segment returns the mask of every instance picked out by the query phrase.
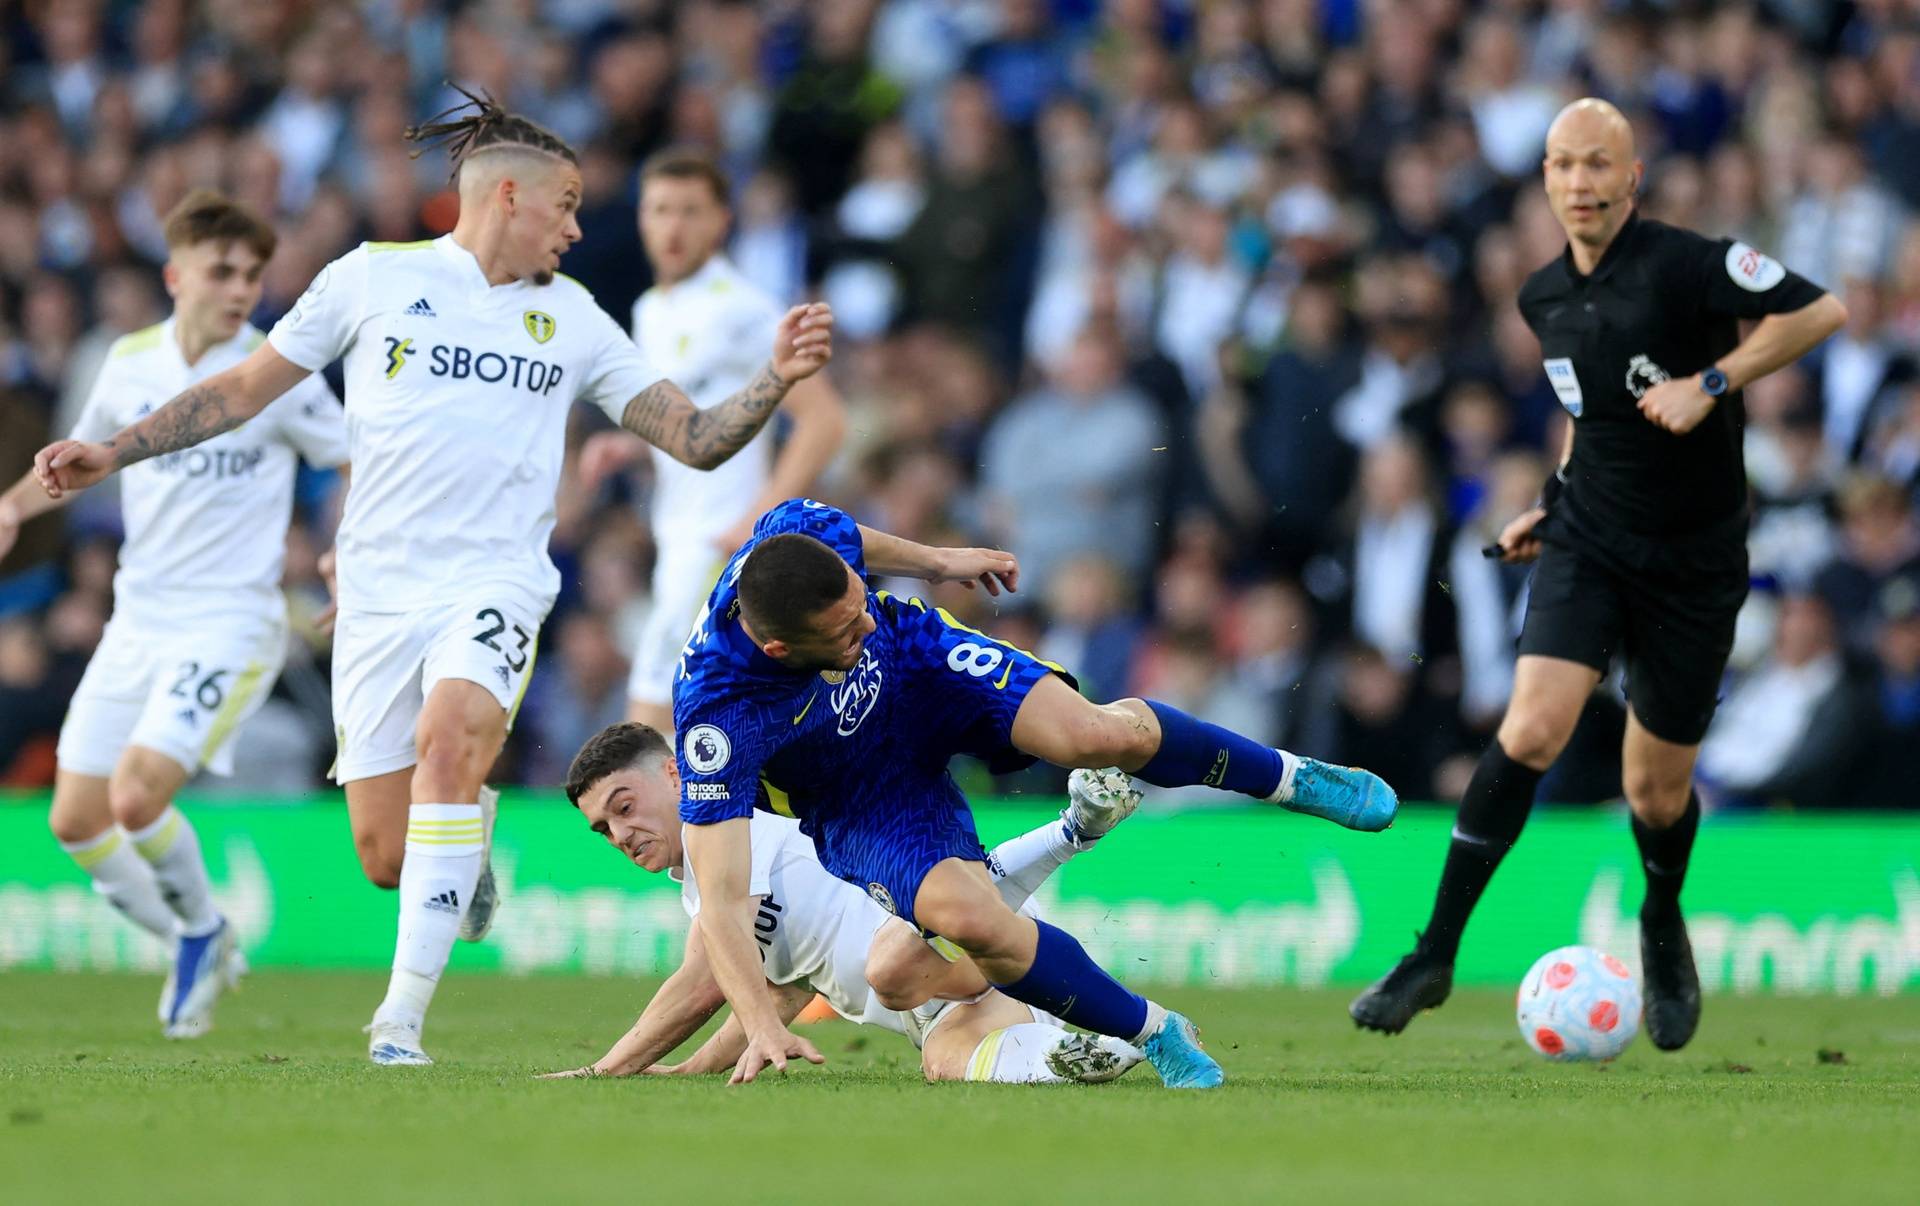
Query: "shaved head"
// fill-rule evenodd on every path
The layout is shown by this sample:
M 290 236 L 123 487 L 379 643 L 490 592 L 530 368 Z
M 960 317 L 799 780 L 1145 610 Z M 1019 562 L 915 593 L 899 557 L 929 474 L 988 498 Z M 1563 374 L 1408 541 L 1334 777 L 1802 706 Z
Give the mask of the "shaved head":
M 534 147 L 517 144 L 497 143 L 474 149 L 457 168 L 457 182 L 463 209 L 467 204 L 483 203 L 502 180 L 513 180 L 523 186 L 544 181 L 547 174 L 558 169 L 570 169 L 578 176 L 577 168 L 559 155 Z
M 1633 212 L 1643 169 L 1635 153 L 1632 126 L 1612 103 L 1590 96 L 1569 104 L 1558 114 L 1548 130 L 1543 167 L 1544 183 L 1551 209 L 1567 234 L 1579 270 L 1590 272 Z
M 1547 134 L 1547 146 L 1550 155 L 1555 146 L 1564 145 L 1570 148 L 1581 148 L 1603 144 L 1624 162 L 1635 158 L 1634 136 L 1630 123 L 1612 103 L 1596 97 L 1585 97 L 1570 103 L 1561 110 L 1552 123 Z

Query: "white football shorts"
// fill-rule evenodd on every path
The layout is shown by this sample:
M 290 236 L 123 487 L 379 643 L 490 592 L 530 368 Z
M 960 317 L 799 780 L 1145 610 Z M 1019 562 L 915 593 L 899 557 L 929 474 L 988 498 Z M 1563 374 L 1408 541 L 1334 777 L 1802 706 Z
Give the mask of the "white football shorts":
M 510 729 L 536 662 L 539 631 L 552 602 L 522 588 L 482 586 L 465 593 L 460 602 L 403 612 L 341 611 L 337 622 L 332 665 L 333 706 L 338 752 L 332 777 L 341 784 L 408 768 L 417 762 L 415 729 L 427 696 L 440 681 L 452 679 L 476 683 L 490 692 L 506 712 Z
M 133 744 L 165 754 L 191 775 L 203 766 L 219 775 L 231 774 L 234 733 L 267 699 L 286 658 L 287 629 L 283 611 L 277 615 L 224 615 L 203 617 L 191 625 L 164 628 L 116 614 L 108 623 L 70 704 L 57 744 L 57 763 L 62 770 L 102 778 L 110 776 L 124 749 Z
M 695 624 L 731 554 L 704 540 L 694 540 L 660 546 L 651 581 L 652 605 L 634 652 L 628 687 L 628 699 L 645 704 L 671 706 L 672 684 L 679 657 Z

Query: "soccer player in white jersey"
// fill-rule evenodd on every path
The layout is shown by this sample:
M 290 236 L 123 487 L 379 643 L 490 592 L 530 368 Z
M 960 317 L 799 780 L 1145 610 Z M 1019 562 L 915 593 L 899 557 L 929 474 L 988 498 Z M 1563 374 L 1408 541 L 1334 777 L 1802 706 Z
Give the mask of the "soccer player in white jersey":
M 790 427 L 776 456 L 771 431 L 764 431 L 719 470 L 700 474 L 653 449 L 650 524 L 656 549 L 649 614 L 634 650 L 628 690 L 628 719 L 672 734 L 671 680 L 682 648 L 726 560 L 749 537 L 754 520 L 781 500 L 808 494 L 844 439 L 847 423 L 843 402 L 824 374 L 795 386 L 782 407 Z M 696 406 L 712 406 L 747 383 L 759 368 L 761 351 L 781 319 L 781 307 L 730 263 L 723 250 L 731 221 L 726 178 L 711 158 L 699 150 L 675 148 L 657 153 L 642 166 L 638 227 L 657 282 L 633 304 L 631 334 L 652 363 L 682 384 Z M 582 450 L 579 470 L 588 485 L 638 457 L 647 446 L 622 431 L 593 436 Z
M 171 801 L 187 779 L 203 766 L 220 774 L 231 770 L 234 731 L 265 701 L 284 660 L 288 626 L 280 582 L 297 460 L 327 468 L 345 464 L 348 444 L 341 406 L 322 378 L 305 381 L 246 423 L 198 447 L 143 462 L 127 473 L 122 498 L 126 532 L 114 584 L 114 611 L 71 703 L 60 735 L 50 826 L 63 847 L 116 909 L 175 949 L 159 1012 L 168 1038 L 196 1037 L 209 1027 L 217 995 L 243 968 L 232 927 L 215 909 L 196 831 Z M 162 274 L 176 307 L 168 321 L 121 338 L 111 348 L 72 435 L 81 441 L 102 439 L 192 385 L 244 361 L 266 338 L 246 321 L 260 298 L 262 273 L 276 246 L 275 231 L 256 214 L 216 193 L 200 190 L 186 197 L 165 220 L 169 257 Z M 12 545 L 21 521 L 59 505 L 27 475 L 0 496 L 0 556 Z
M 754 839 L 751 891 L 765 974 L 783 1019 L 789 1022 L 818 992 L 847 1020 L 899 1032 L 921 1049 L 923 1074 L 930 1080 L 983 1080 L 1013 1083 L 1113 1080 L 1146 1057 L 1118 1038 L 1067 1031 L 1056 1018 L 991 990 L 975 966 L 955 949 L 951 962 L 859 888 L 828 873 L 794 819 L 759 810 L 751 818 Z M 682 885 L 682 901 L 691 920 L 698 921 L 701 900 L 694 879 L 687 874 L 678 807 L 680 786 L 672 748 L 660 734 L 645 725 L 626 723 L 608 727 L 583 746 L 570 769 L 565 790 L 596 832 L 644 871 L 667 873 Z M 633 1026 L 597 1063 L 559 1075 L 700 1074 L 731 1072 L 747 1047 L 744 1028 L 733 1017 L 683 1063 L 666 1068 L 656 1062 L 699 1029 L 725 1002 L 695 923 L 690 929 L 683 963 L 660 988 Z M 1136 808 L 1141 795 L 1119 771 L 1075 771 L 1063 818 L 1003 843 L 988 856 L 998 887 L 1010 906 L 1034 914 L 1031 895 L 1062 863 L 1089 847 Z
M 338 617 L 333 672 L 338 761 L 357 849 L 369 880 L 400 891 L 396 950 L 389 990 L 370 1024 L 369 1057 L 381 1065 L 429 1064 L 420 1042 L 423 1021 L 456 936 L 477 940 L 489 926 L 495 901 L 485 863 L 491 820 L 482 792 L 535 662 L 535 638 L 557 592 L 559 577 L 548 555 L 568 411 L 575 400 L 591 402 L 676 459 L 706 469 L 724 462 L 763 426 L 792 383 L 817 371 L 830 356 L 831 314 L 824 305 L 791 309 L 769 341 L 773 355 L 751 382 L 723 403 L 701 410 L 657 370 L 578 282 L 557 275 L 559 259 L 577 239 L 581 177 L 572 148 L 537 125 L 472 96 L 475 112 L 408 130 L 410 140 L 447 139 L 461 204 L 452 234 L 417 244 L 363 244 L 326 267 L 262 345 L 240 364 L 199 384 L 103 443 L 60 441 L 37 454 L 36 475 L 56 498 L 143 459 L 190 447 L 244 421 L 328 362 L 345 357 L 347 427 L 356 473 L 336 542 Z

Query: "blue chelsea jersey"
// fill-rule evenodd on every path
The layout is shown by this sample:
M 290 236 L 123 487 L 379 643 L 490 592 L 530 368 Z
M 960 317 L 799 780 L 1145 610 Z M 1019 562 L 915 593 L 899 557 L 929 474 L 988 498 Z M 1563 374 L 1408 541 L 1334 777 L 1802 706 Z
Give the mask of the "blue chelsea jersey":
M 673 691 L 678 766 L 682 780 L 681 816 L 686 823 L 705 824 L 749 815 L 757 805 L 792 814 L 807 802 L 846 784 L 874 756 L 872 737 L 862 730 L 886 684 L 891 649 L 885 625 L 869 636 L 858 664 L 852 671 L 795 671 L 766 656 L 740 626 L 737 581 L 746 558 L 761 541 L 779 534 L 800 533 L 818 538 L 835 550 L 864 581 L 866 572 L 859 526 L 842 510 L 808 499 L 791 499 L 773 508 L 758 521 L 750 538 L 730 559 L 678 659 Z M 868 608 L 875 610 L 881 601 L 869 590 Z

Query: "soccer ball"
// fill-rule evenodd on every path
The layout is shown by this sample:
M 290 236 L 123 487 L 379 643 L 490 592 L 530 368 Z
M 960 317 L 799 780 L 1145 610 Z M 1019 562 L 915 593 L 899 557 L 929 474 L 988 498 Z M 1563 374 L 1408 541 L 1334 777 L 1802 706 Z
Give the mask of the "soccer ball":
M 1566 946 L 1541 955 L 1524 978 L 1517 995 L 1517 1021 L 1524 1040 L 1539 1054 L 1558 1061 L 1609 1060 L 1621 1054 L 1638 1032 L 1642 1013 L 1641 988 L 1626 965 L 1612 956 L 1587 946 Z

